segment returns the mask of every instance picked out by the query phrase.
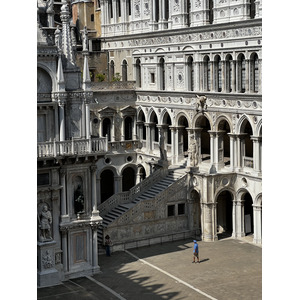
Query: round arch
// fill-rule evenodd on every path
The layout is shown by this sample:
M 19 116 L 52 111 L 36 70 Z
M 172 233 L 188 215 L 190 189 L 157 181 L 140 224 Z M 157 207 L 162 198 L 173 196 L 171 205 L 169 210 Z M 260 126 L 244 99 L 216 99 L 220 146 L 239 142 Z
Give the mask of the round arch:
M 122 191 L 129 191 L 134 185 L 135 187 L 136 179 L 136 173 L 137 169 L 136 165 L 131 164 L 127 164 L 127 165 L 123 167 L 121 171 L 122 177 Z
M 177 114 L 175 118 L 175 126 L 180 126 L 179 121 L 181 117 L 185 117 L 185 119 L 186 119 L 188 123 L 188 127 L 190 128 L 191 126 L 189 118 L 185 112 L 181 112 Z
M 112 196 L 115 192 L 115 177 L 117 174 L 116 169 L 112 167 L 107 167 L 103 169 L 102 169 L 100 174 L 99 172 L 100 183 L 101 199 L 101 203 L 102 203 Z
M 50 76 L 51 80 L 51 90 L 53 91 L 57 91 L 57 80 L 56 75 L 53 71 L 53 70 L 48 67 L 49 66 L 43 64 L 39 62 L 38 64 L 37 62 L 37 78 L 38 76 L 38 70 L 39 68 L 44 71 Z
M 230 189 L 226 188 L 223 188 L 216 194 L 215 201 L 217 203 L 216 208 L 217 209 L 216 214 L 217 215 L 216 222 L 217 220 L 216 227 L 219 240 L 220 239 L 224 237 L 231 236 L 233 232 L 233 207 L 234 193 L 232 193 Z
M 244 113 L 239 119 L 236 125 L 236 132 L 239 134 L 244 132 L 245 121 L 248 121 L 251 126 L 252 134 L 254 131 L 253 132 L 253 127 L 254 127 L 250 118 L 248 118 Z

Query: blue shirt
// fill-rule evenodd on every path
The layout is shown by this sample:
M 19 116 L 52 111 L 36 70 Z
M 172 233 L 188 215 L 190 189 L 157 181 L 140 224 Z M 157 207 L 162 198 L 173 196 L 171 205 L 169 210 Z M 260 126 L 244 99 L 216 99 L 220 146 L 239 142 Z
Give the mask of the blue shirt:
M 194 253 L 198 253 L 198 244 L 196 243 L 194 243 Z

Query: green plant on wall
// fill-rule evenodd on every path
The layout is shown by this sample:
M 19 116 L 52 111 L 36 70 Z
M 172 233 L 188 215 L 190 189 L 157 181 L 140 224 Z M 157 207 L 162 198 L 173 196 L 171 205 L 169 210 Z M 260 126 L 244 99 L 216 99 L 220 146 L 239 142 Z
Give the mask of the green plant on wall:
M 116 73 L 116 74 L 112 76 L 112 81 L 116 82 L 114 81 L 120 81 L 121 79 L 120 73 Z
M 96 73 L 96 77 L 99 82 L 101 82 L 105 80 L 105 75 L 103 74 L 98 73 L 97 75 Z

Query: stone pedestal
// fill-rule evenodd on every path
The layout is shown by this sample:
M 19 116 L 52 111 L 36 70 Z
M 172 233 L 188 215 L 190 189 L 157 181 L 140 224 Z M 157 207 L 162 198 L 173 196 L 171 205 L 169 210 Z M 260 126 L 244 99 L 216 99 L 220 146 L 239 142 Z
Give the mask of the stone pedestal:
M 38 264 L 37 283 L 38 287 L 43 287 L 56 285 L 60 283 L 60 280 L 59 273 L 55 267 L 55 249 L 56 243 L 55 241 L 52 241 L 48 242 L 38 242 L 37 246 L 38 258 Z

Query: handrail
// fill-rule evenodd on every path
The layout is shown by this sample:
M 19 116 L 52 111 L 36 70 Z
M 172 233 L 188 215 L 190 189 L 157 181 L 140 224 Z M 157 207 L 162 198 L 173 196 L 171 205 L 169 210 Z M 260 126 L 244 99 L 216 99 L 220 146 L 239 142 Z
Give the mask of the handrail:
M 99 138 L 79 139 L 75 139 L 64 141 L 55 141 L 57 140 L 47 142 L 43 142 L 37 143 L 37 158 L 46 157 L 53 157 L 69 155 L 79 154 L 87 154 L 107 152 L 108 150 L 108 142 L 107 137 L 103 137 Z
M 126 224 L 129 222 L 127 213 L 128 214 L 129 214 L 131 219 L 140 214 L 141 211 L 144 211 L 148 209 L 152 206 L 157 207 L 158 204 L 170 194 L 174 195 L 175 194 L 181 190 L 182 190 L 183 185 L 186 185 L 186 182 L 187 174 L 186 174 L 180 178 L 161 192 L 155 196 L 153 198 L 138 202 L 134 207 L 129 209 L 126 213 L 122 215 L 118 218 L 115 221 L 117 225 Z M 155 199 L 155 203 L 153 205 L 153 199 Z
M 159 169 L 139 183 L 133 187 L 128 191 L 119 193 L 113 195 L 105 201 L 98 206 L 99 213 L 102 217 L 106 215 L 109 211 L 121 204 L 129 203 L 131 202 L 137 197 L 145 191 L 149 189 L 152 185 L 159 181 L 164 175 L 163 169 Z

